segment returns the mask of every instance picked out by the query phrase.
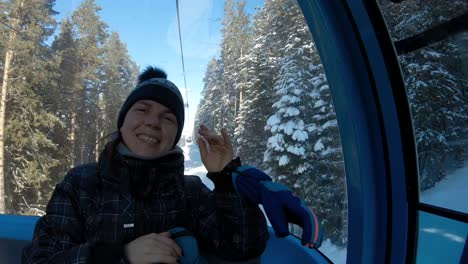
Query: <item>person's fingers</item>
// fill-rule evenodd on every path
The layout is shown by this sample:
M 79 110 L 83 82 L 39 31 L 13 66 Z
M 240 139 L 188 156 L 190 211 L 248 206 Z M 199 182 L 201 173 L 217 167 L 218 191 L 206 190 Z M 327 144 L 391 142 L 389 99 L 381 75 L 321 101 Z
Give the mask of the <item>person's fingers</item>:
M 159 235 L 166 237 L 171 237 L 171 233 L 167 231 L 165 232 L 159 233 Z
M 204 125 L 200 125 L 199 130 L 198 128 L 198 133 L 201 134 L 205 134 L 205 135 L 210 133 L 209 129 Z
M 221 129 L 221 135 L 213 133 L 205 126 L 201 125 L 198 131 L 199 134 L 204 137 L 207 143 L 211 145 L 224 145 L 229 144 L 228 147 L 232 147 L 232 145 L 230 141 L 230 139 L 225 129 Z
M 151 233 L 144 236 L 145 237 L 153 239 L 156 239 L 158 235 L 155 233 Z
M 163 244 L 160 245 L 165 245 L 170 251 L 171 252 L 177 256 L 182 256 L 182 251 L 178 244 L 172 239 L 163 235 L 162 235 L 158 237 L 158 242 Z
M 223 139 L 224 145 L 228 147 L 228 148 L 232 148 L 232 145 L 231 140 L 225 128 L 222 128 L 221 130 L 221 134 Z
M 203 136 L 207 141 L 210 145 L 222 145 L 224 144 L 224 140 L 222 136 L 218 135 L 203 135 Z
M 169 255 L 179 256 L 180 258 L 182 252 L 180 248 L 175 241 L 170 238 L 171 234 L 168 232 L 163 232 L 158 234 L 152 233 L 146 236 L 150 239 L 151 243 L 151 248 L 158 249 L 159 249 L 158 252 L 168 252 Z
M 210 139 L 217 137 L 216 133 L 214 133 L 207 128 L 206 126 L 202 125 L 201 125 L 198 131 L 199 134 L 207 139 L 207 140 Z
M 200 154 L 202 159 L 205 159 L 207 155 L 208 151 L 207 146 L 207 144 L 204 138 L 203 137 L 199 137 L 197 142 L 199 147 Z
M 198 133 L 200 133 L 198 134 L 204 137 L 209 137 L 215 135 L 208 130 L 200 129 L 199 129 Z
M 174 264 L 178 263 L 178 257 L 165 254 L 161 254 L 155 253 L 149 256 L 150 261 L 148 262 L 153 263 L 166 263 L 170 264 L 174 263 Z

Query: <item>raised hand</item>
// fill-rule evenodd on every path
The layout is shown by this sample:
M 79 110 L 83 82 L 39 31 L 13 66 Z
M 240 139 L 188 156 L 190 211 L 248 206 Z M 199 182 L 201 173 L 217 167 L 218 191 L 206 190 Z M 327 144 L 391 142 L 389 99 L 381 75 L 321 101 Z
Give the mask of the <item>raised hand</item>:
M 229 136 L 224 128 L 221 129 L 221 135 L 212 133 L 205 125 L 201 125 L 198 131 L 200 136 L 198 140 L 198 144 L 200 151 L 202 161 L 204 165 L 208 172 L 217 172 L 222 171 L 225 166 L 233 159 L 233 148 Z
M 169 232 L 164 232 L 157 234 L 153 233 L 141 236 L 126 245 L 125 246 L 125 252 L 127 260 L 132 264 L 140 264 L 163 263 L 178 263 L 178 259 L 182 256 L 182 251 L 175 241 L 169 237 L 171 236 Z

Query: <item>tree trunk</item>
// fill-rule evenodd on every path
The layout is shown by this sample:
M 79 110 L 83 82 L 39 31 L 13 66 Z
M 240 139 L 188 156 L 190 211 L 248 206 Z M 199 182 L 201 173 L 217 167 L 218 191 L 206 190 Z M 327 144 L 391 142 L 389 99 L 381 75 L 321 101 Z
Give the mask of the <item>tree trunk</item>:
M 79 164 L 84 164 L 84 142 L 83 144 L 84 140 L 82 139 L 81 138 L 81 143 L 79 147 L 80 149 L 80 160 Z
M 95 143 L 95 152 L 94 159 L 95 157 L 95 162 L 98 162 L 99 145 L 100 141 L 99 130 L 99 119 L 97 116 L 96 121 L 96 126 Z
M 75 137 L 76 117 L 76 109 L 74 106 L 72 109 L 70 124 L 70 135 L 71 153 L 70 152 L 71 161 L 70 168 L 72 168 L 75 166 L 76 154 L 76 142 Z
M 6 211 L 5 194 L 5 166 L 4 139 L 6 122 L 5 118 L 6 110 L 6 101 L 8 90 L 9 72 L 11 65 L 10 66 L 13 56 L 12 44 L 16 36 L 16 31 L 12 30 L 10 36 L 9 41 L 9 45 L 5 56 L 3 77 L 0 101 L 0 214 L 4 214 Z M 14 23 L 15 26 L 18 22 Z
M 10 65 L 13 55 L 13 51 L 9 48 L 6 53 L 5 59 L 5 63 L 2 86 L 0 104 L 0 214 L 4 214 L 6 212 L 5 203 L 5 176 L 4 171 L 5 173 L 4 162 L 5 158 L 4 151 L 4 145 L 5 123 L 6 103 L 6 99 L 8 84 L 8 76 Z

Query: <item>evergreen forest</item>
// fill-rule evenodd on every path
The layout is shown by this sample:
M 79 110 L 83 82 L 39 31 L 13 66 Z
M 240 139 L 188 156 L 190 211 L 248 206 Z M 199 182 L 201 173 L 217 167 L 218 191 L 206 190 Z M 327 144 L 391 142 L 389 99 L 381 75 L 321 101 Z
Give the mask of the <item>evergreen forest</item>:
M 140 69 L 127 50 L 126 45 L 117 32 L 112 31 L 99 14 L 101 8 L 95 0 L 83 0 L 73 13 L 56 22 L 55 0 L 0 0 L 0 68 L 1 72 L 0 121 L 0 213 L 19 214 L 35 214 L 44 209 L 55 186 L 71 167 L 96 160 L 105 143 L 104 137 L 115 131 L 118 112 L 127 95 L 133 88 Z M 242 162 L 265 170 L 274 180 L 285 184 L 306 201 L 321 220 L 327 238 L 337 245 L 345 245 L 347 237 L 347 213 L 346 176 L 340 140 L 340 132 L 325 72 L 312 37 L 296 0 L 267 0 L 251 14 L 246 11 L 246 0 L 225 0 L 222 22 L 220 52 L 207 63 L 203 83 L 202 98 L 197 107 L 195 127 L 204 124 L 215 132 L 224 126 L 232 136 L 236 155 L 242 158 Z M 399 57 L 412 113 L 417 148 L 421 192 L 432 187 L 466 159 L 468 131 L 468 36 L 466 32 Z M 378 0 L 393 41 L 405 39 L 468 10 L 468 3 L 464 0 L 407 0 L 397 4 L 387 0 Z M 301 234 L 297 227 L 291 226 L 293 232 Z
M 345 170 L 340 140 L 340 133 L 326 76 L 313 40 L 296 1 L 292 0 L 269 0 L 252 16 L 246 13 L 245 0 L 226 0 L 222 32 L 221 54 L 209 62 L 204 79 L 203 96 L 196 113 L 195 127 L 203 123 L 216 130 L 224 126 L 234 133 L 234 142 L 237 153 L 245 163 L 259 167 L 268 172 L 274 180 L 285 184 L 306 201 L 319 217 L 325 230 L 325 236 L 338 245 L 345 245 L 347 235 L 347 206 Z M 420 191 L 427 190 L 446 176 L 449 171 L 461 166 L 466 158 L 468 131 L 468 70 L 467 63 L 468 35 L 466 32 L 399 57 L 412 113 L 418 156 Z M 407 0 L 397 4 L 387 0 L 379 0 L 380 7 L 393 40 L 398 41 L 414 35 L 463 13 L 468 9 L 468 1 L 433 0 L 429 1 Z M 291 230 L 300 236 L 301 231 L 292 225 Z

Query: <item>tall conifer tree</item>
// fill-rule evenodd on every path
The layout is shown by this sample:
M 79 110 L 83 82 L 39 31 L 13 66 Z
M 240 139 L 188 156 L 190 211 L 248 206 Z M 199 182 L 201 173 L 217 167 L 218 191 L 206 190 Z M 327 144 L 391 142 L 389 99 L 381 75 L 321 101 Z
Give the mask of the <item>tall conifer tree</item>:
M 53 83 L 53 71 L 49 70 L 53 68 L 50 52 L 45 43 L 48 38 L 54 32 L 55 25 L 53 5 L 55 1 L 51 0 L 30 1 L 22 0 L 12 0 L 6 5 L 7 9 L 4 13 L 9 26 L 7 43 L 4 50 L 3 72 L 0 108 L 0 213 L 15 212 L 20 209 L 16 206 L 5 209 L 5 199 L 15 205 L 26 200 L 35 200 L 44 198 L 44 194 L 39 187 L 43 182 L 47 181 L 50 170 L 59 163 L 55 155 L 57 146 L 51 138 L 49 131 L 60 122 L 54 113 L 48 112 L 47 103 L 48 94 Z M 5 184 L 12 187 L 5 194 Z
M 77 35 L 79 75 L 79 81 L 81 85 L 81 89 L 79 93 L 79 104 L 77 119 L 75 124 L 78 137 L 77 137 L 75 149 L 75 164 L 79 164 L 96 160 L 98 152 L 98 142 L 103 134 L 99 133 L 103 124 L 99 123 L 99 71 L 103 50 L 102 48 L 108 36 L 107 31 L 107 24 L 100 19 L 99 12 L 102 9 L 92 0 L 84 0 L 74 12 L 72 16 L 72 21 L 75 27 Z

